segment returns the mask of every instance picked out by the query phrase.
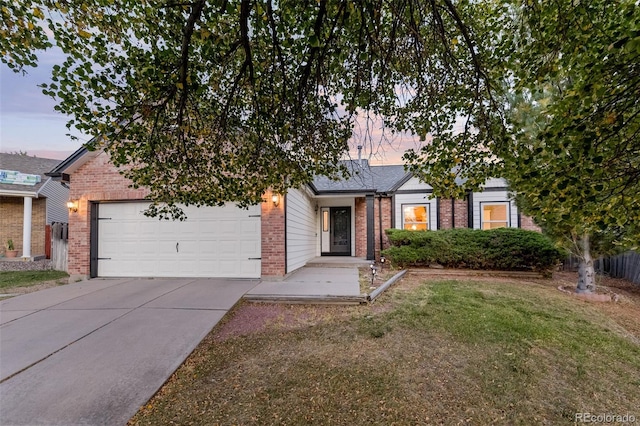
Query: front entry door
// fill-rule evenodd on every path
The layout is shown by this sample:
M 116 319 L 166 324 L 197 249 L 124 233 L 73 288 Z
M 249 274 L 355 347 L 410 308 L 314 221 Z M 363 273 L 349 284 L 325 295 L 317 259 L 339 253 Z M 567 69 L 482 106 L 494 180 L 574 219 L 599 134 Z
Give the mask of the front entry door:
M 351 211 L 350 207 L 330 207 L 330 225 L 329 254 L 334 255 L 340 255 L 351 256 Z

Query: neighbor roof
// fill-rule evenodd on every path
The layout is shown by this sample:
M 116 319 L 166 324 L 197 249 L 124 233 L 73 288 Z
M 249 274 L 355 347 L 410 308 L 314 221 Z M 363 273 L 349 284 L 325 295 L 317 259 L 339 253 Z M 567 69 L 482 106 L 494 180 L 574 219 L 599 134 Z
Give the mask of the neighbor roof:
M 37 194 L 47 181 L 49 179 L 45 174 L 59 164 L 61 160 L 36 157 L 20 154 L 16 154 L 0 153 L 0 169 L 7 170 L 16 171 L 27 174 L 40 175 L 41 181 L 33 185 L 7 184 L 0 184 L 0 192 L 7 194 L 14 192 L 27 192 Z
M 349 160 L 341 162 L 348 170 L 350 175 L 347 179 L 333 180 L 325 176 L 315 176 L 312 186 L 318 194 L 327 193 L 347 193 L 370 192 L 384 193 L 394 191 L 411 177 L 410 173 L 405 172 L 403 165 L 371 166 L 367 160 Z

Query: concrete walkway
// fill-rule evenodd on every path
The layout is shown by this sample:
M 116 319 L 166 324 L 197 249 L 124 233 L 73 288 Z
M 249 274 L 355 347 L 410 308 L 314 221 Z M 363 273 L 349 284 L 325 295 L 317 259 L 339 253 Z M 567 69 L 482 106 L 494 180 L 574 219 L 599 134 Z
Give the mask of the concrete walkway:
M 344 303 L 353 302 L 357 303 L 365 301 L 360 296 L 359 275 L 358 270 L 355 266 L 325 267 L 306 266 L 296 271 L 282 280 L 268 281 L 263 281 L 247 293 L 243 298 L 254 301 L 296 301 L 311 302 L 315 301 L 326 302 Z
M 161 386 L 232 306 L 248 291 L 257 285 L 258 281 L 214 279 L 95 279 L 20 296 L 0 302 L 0 425 L 123 425 Z

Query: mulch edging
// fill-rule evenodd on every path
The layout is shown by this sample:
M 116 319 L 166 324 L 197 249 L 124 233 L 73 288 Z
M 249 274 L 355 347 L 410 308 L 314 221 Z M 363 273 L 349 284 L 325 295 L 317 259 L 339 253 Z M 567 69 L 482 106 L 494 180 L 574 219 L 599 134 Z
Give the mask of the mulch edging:
M 43 259 L 33 261 L 20 259 L 14 260 L 10 260 L 6 258 L 0 257 L 0 272 L 15 271 L 31 271 L 48 270 L 53 269 L 51 260 Z
M 586 293 L 578 293 L 575 291 L 575 287 L 557 286 L 558 290 L 564 293 L 580 299 L 592 302 L 617 302 L 619 298 L 618 294 Z
M 414 268 L 409 269 L 410 274 L 436 276 L 460 276 L 471 277 L 475 276 L 480 277 L 499 277 L 508 278 L 531 279 L 547 279 L 542 273 L 527 271 L 510 271 L 488 270 L 460 269 L 432 268 Z

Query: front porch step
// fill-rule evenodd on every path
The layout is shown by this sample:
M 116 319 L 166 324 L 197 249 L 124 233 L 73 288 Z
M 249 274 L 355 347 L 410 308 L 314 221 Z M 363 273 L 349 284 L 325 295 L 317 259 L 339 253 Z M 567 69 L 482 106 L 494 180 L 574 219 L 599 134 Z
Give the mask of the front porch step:
M 341 295 L 298 295 L 276 294 L 271 295 L 267 294 L 244 294 L 243 299 L 244 301 L 256 303 L 276 303 L 299 304 L 334 304 L 349 305 L 366 304 L 368 300 L 366 295 L 353 296 Z
M 364 266 L 368 266 L 373 262 L 359 257 L 335 256 L 321 256 L 310 260 L 306 263 L 305 267 L 315 267 L 338 268 L 348 268 Z

